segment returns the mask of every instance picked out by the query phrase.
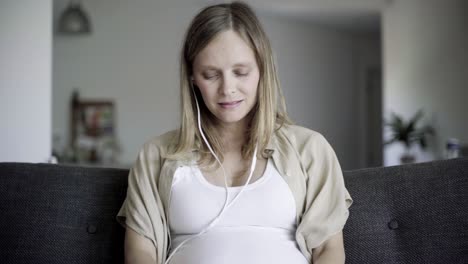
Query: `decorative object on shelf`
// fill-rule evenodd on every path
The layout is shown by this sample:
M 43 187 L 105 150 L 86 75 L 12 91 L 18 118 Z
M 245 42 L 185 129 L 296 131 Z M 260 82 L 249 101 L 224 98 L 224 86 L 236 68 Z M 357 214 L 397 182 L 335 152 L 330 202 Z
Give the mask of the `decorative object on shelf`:
M 73 35 L 79 35 L 90 34 L 92 31 L 92 25 L 88 15 L 81 6 L 80 1 L 75 0 L 71 0 L 69 4 L 65 10 L 61 13 L 58 23 L 58 32 L 62 34 Z
M 415 157 L 413 153 L 411 153 L 411 147 L 415 144 L 419 144 L 423 150 L 427 147 L 427 142 L 428 136 L 436 134 L 434 130 L 430 125 L 426 125 L 419 127 L 419 123 L 423 116 L 422 110 L 419 110 L 409 121 L 405 121 L 402 117 L 393 112 L 389 122 L 385 122 L 385 125 L 390 128 L 391 134 L 391 138 L 384 143 L 384 145 L 391 144 L 397 142 L 403 143 L 405 147 L 405 151 L 400 158 L 401 164 L 411 163 L 415 162 Z
M 449 138 L 446 143 L 445 158 L 448 159 L 457 158 L 461 156 L 460 153 L 461 148 L 460 143 L 460 141 L 456 138 Z
M 77 91 L 74 91 L 72 96 L 71 105 L 70 141 L 69 145 L 71 150 L 69 154 L 68 162 L 99 164 L 114 164 L 118 162 L 117 157 L 120 150 L 115 133 L 115 114 L 114 103 L 110 101 L 81 100 Z

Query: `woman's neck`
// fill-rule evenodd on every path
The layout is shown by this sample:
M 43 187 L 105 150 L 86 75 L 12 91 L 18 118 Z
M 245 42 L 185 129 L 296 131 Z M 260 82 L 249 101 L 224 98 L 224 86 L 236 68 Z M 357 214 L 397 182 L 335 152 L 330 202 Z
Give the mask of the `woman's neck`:
M 247 139 L 247 134 L 246 136 L 247 128 L 247 122 L 242 122 L 227 124 L 219 124 L 218 128 L 221 136 L 221 140 L 226 152 L 237 152 L 241 151 L 242 147 L 245 143 Z

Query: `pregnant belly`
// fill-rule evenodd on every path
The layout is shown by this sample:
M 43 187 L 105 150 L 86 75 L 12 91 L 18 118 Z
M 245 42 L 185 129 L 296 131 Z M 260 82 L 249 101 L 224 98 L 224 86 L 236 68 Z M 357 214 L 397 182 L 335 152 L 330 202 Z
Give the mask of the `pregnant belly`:
M 294 238 L 294 233 L 285 230 L 269 228 L 253 227 L 216 227 L 201 236 L 191 240 L 178 249 L 172 258 L 169 264 L 193 264 L 197 263 L 210 264 L 237 264 L 241 263 L 246 264 L 282 264 L 286 263 L 291 264 L 308 264 L 307 260 L 300 251 Z M 180 243 L 190 236 L 177 235 L 172 237 L 172 249 L 176 248 Z

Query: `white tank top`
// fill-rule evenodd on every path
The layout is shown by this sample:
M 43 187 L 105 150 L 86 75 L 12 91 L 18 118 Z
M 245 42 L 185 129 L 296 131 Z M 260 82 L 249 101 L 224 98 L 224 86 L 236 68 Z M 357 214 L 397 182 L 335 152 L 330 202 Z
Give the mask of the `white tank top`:
M 273 264 L 306 264 L 307 260 L 300 251 L 295 241 L 296 221 L 295 201 L 289 187 L 269 159 L 266 169 L 261 178 L 247 186 L 237 200 L 223 215 L 216 225 L 206 233 L 188 242 L 178 249 L 169 264 L 193 264 L 197 263 L 210 264 L 239 264 L 260 264 L 264 263 Z M 169 224 L 172 241 L 171 249 L 175 248 L 183 241 L 199 232 L 209 224 L 219 213 L 224 205 L 225 197 L 225 188 L 211 184 L 206 180 L 197 165 L 180 167 L 175 171 L 169 206 Z M 243 186 L 228 188 L 231 201 Z

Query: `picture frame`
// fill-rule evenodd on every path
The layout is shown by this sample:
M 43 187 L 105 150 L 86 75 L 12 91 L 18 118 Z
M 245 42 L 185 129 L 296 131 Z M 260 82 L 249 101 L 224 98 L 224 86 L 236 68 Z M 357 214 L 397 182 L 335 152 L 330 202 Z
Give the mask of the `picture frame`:
M 115 131 L 115 106 L 113 101 L 109 100 L 83 100 L 79 99 L 77 94 L 74 94 L 71 101 L 70 145 L 73 152 L 73 162 L 79 163 L 106 164 L 112 164 L 116 162 L 116 156 L 118 148 Z

